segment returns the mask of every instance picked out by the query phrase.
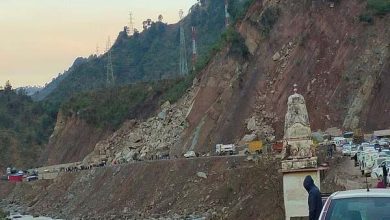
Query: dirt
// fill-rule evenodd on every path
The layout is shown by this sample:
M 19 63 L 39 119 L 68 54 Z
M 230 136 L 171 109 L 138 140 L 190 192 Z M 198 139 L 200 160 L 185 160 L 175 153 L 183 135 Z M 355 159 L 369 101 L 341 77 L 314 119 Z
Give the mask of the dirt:
M 276 137 L 282 139 L 287 97 L 293 93 L 293 85 L 298 84 L 298 92 L 305 96 L 312 130 L 325 130 L 330 127 L 339 127 L 347 130 L 362 127 L 367 133 L 377 129 L 385 129 L 389 111 L 386 102 L 390 89 L 388 85 L 390 29 L 390 16 L 376 17 L 374 24 L 370 25 L 358 21 L 358 17 L 366 10 L 365 1 L 344 0 L 331 9 L 326 2 L 319 2 L 314 8 L 310 1 L 257 1 L 250 8 L 243 21 L 236 25 L 251 53 L 248 59 L 232 56 L 227 49 L 221 51 L 198 77 L 199 82 L 192 109 L 188 116 L 190 126 L 186 129 L 181 142 L 171 151 L 183 153 L 190 149 L 202 152 L 212 152 L 216 143 L 237 143 L 246 133 L 246 120 L 253 116 L 264 121 L 274 128 Z M 261 34 L 259 19 L 261 12 L 271 5 L 279 7 L 281 12 L 275 25 L 267 38 Z M 281 54 L 281 58 L 275 62 L 272 58 L 277 51 Z M 258 109 L 264 113 L 258 115 Z
M 118 218 L 132 217 L 145 218 L 164 216 L 171 217 L 175 215 L 184 216 L 194 215 L 203 216 L 208 215 L 215 216 L 210 219 L 282 219 L 284 214 L 283 207 L 281 176 L 277 171 L 280 164 L 279 160 L 264 158 L 258 163 L 251 161 L 245 161 L 245 157 L 220 157 L 168 160 L 149 162 L 142 162 L 120 166 L 108 167 L 77 173 L 66 173 L 62 175 L 53 182 L 39 181 L 32 183 L 24 183 L 16 185 L 12 193 L 7 196 L 7 201 L 11 201 L 26 208 L 29 213 L 38 214 L 69 219 L 74 217 L 108 219 L 114 216 Z M 196 172 L 204 172 L 208 178 L 198 177 Z
M 105 129 L 100 129 L 88 124 L 83 120 L 75 116 L 66 117 L 60 112 L 57 118 L 57 122 L 54 131 L 49 140 L 49 142 L 44 153 L 41 157 L 41 160 L 46 162 L 44 163 L 48 165 L 52 165 L 64 163 L 77 162 L 83 160 L 88 154 L 92 152 L 97 142 L 103 138 L 106 138 L 111 132 Z

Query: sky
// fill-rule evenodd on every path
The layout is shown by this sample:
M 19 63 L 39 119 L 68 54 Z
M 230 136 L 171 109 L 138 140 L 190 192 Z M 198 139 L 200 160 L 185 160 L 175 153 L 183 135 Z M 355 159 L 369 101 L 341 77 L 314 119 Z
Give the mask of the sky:
M 132 12 L 134 25 L 138 30 L 142 30 L 142 22 L 148 18 L 156 21 L 160 13 L 164 17 L 163 22 L 170 23 L 176 23 L 179 19 L 179 10 L 183 9 L 186 14 L 191 6 L 195 4 L 196 0 L 170 0 L 166 1 L 160 0 L 0 0 L 0 86 L 3 86 L 8 79 L 13 87 L 30 86 L 36 85 L 43 86 L 59 74 L 68 69 L 77 57 L 86 57 L 97 52 L 97 45 L 100 53 L 104 51 L 108 37 L 113 42 L 123 27 L 129 24 L 129 12 Z

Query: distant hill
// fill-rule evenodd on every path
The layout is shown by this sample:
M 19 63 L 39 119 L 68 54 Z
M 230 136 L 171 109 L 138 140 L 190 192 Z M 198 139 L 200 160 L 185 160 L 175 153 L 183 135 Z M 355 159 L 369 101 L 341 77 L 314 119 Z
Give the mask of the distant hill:
M 178 24 L 168 25 L 162 22 L 153 22 L 149 28 L 140 33 L 136 33 L 130 37 L 124 31 L 120 32 L 116 40 L 111 49 L 114 74 L 116 85 L 130 84 L 142 81 L 152 81 L 156 80 L 174 78 L 178 75 L 179 65 L 179 49 L 180 41 Z M 69 70 L 55 79 L 50 83 L 44 89 L 33 96 L 36 100 L 46 99 L 56 102 L 61 102 L 69 98 L 74 94 L 81 92 L 105 87 L 106 83 L 106 75 L 107 53 L 100 56 L 91 55 L 88 59 L 84 59 L 80 62 L 75 63 Z M 202 5 L 198 4 L 192 7 L 188 16 L 183 19 L 186 36 L 187 53 L 189 68 L 191 70 L 191 29 L 193 25 L 197 28 L 197 45 L 199 60 L 203 58 L 207 52 L 219 38 L 225 28 L 224 23 L 224 1 L 205 1 Z
M 37 165 L 37 161 L 41 154 L 45 144 L 46 144 L 54 126 L 56 112 L 52 113 L 46 110 L 45 103 L 41 102 L 33 102 L 33 100 L 23 92 L 16 92 L 11 86 L 0 91 L 0 173 L 4 173 L 4 168 L 8 166 L 13 166 L 23 168 L 33 167 Z
M 22 91 L 26 94 L 26 95 L 31 96 L 43 89 L 43 87 L 35 86 L 24 86 L 26 87 L 22 87 L 16 88 L 16 90 L 17 92 Z

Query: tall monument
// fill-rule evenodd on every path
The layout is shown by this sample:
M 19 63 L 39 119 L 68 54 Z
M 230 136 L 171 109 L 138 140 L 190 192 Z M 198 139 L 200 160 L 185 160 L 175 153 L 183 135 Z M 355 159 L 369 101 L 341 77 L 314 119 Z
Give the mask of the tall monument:
M 300 94 L 297 93 L 297 86 L 295 83 L 294 88 L 294 94 L 289 96 L 287 104 L 288 106 L 285 118 L 283 157 L 282 164 L 283 182 L 284 200 L 286 215 L 286 219 L 290 220 L 291 219 L 308 216 L 307 193 L 302 185 L 304 178 L 310 174 L 319 188 L 320 177 L 315 154 L 315 149 L 311 137 L 311 131 L 308 114 L 304 97 Z

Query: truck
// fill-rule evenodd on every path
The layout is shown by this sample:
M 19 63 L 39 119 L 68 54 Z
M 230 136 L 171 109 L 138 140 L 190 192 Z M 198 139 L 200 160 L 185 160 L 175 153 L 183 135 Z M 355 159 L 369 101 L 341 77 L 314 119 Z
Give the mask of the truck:
M 224 155 L 228 154 L 232 155 L 235 154 L 236 150 L 236 146 L 233 144 L 223 145 L 225 144 L 216 144 L 216 153 L 219 155 Z
M 247 143 L 247 148 L 245 152 L 247 154 L 258 154 L 262 153 L 263 149 L 263 142 L 261 141 L 252 141 Z

